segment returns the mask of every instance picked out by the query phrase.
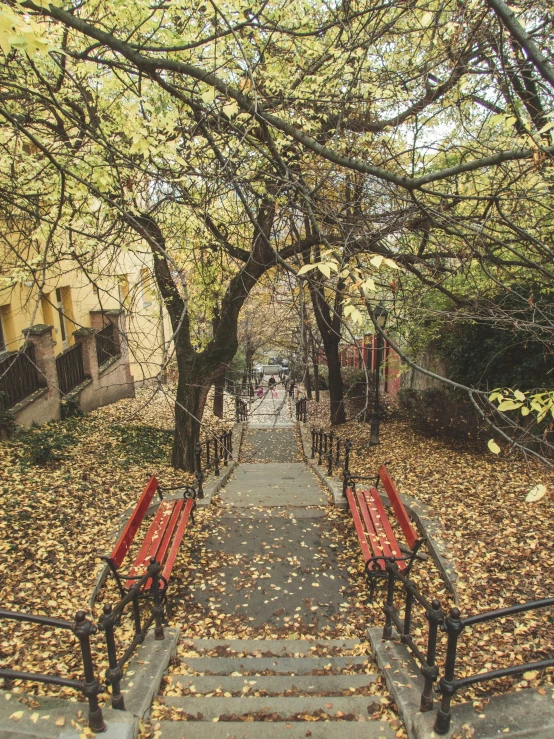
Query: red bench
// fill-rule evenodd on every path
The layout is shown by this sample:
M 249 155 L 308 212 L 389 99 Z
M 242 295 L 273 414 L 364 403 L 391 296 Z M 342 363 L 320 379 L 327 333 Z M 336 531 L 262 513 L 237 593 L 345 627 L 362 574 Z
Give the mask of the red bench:
M 369 489 L 356 491 L 354 483 L 355 477 L 349 477 L 350 484 L 346 489 L 346 495 L 364 558 L 371 600 L 377 583 L 377 579 L 386 577 L 386 562 L 394 559 L 400 571 L 408 576 L 418 551 L 425 540 L 419 538 L 411 523 L 403 503 L 385 465 L 380 465 L 376 485 Z M 406 539 L 407 547 L 398 543 L 377 488 L 380 480 L 383 484 L 397 521 Z
M 133 583 L 144 575 L 152 557 L 161 564 L 160 577 L 160 589 L 165 592 L 181 541 L 190 518 L 193 522 L 193 511 L 196 504 L 195 500 L 196 492 L 193 488 L 186 487 L 183 498 L 172 500 L 164 500 L 158 481 L 155 476 L 151 476 L 110 556 L 105 558 L 115 578 L 122 596 L 126 594 Z M 129 573 L 125 575 L 120 574 L 120 568 L 130 548 L 156 493 L 160 499 L 159 506 Z M 152 580 L 148 580 L 141 592 L 149 595 Z

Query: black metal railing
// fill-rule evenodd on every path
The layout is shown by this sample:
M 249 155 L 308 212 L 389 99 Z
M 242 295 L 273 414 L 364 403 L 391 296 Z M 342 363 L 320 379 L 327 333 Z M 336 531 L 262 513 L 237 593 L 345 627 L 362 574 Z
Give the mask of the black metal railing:
M 539 670 L 554 666 L 554 657 L 533 662 L 521 663 L 492 671 L 471 675 L 456 679 L 455 674 L 458 641 L 465 628 L 487 621 L 507 618 L 516 614 L 542 608 L 554 606 L 554 598 L 548 598 L 491 611 L 461 619 L 459 608 L 452 608 L 448 616 L 441 625 L 441 630 L 447 633 L 448 637 L 444 674 L 441 678 L 435 690 L 441 695 L 441 702 L 437 715 L 434 727 L 435 732 L 440 735 L 448 733 L 451 721 L 451 701 L 457 691 L 475 683 L 488 681 L 520 674 L 528 671 Z
M 215 476 L 219 476 L 221 463 L 224 467 L 228 466 L 228 462 L 232 457 L 233 445 L 232 430 L 228 430 L 221 435 L 206 439 L 205 441 L 196 445 L 195 450 L 195 470 L 197 482 L 197 498 L 204 498 L 203 485 L 207 471 L 213 469 Z
M 106 683 L 111 686 L 112 702 L 112 708 L 125 711 L 124 698 L 121 692 L 121 682 L 123 674 L 123 668 L 129 660 L 138 646 L 143 643 L 150 627 L 155 624 L 155 640 L 161 640 L 165 638 L 163 625 L 164 619 L 164 611 L 165 589 L 162 594 L 160 572 L 161 564 L 152 557 L 146 573 L 131 586 L 125 596 L 113 607 L 109 604 L 104 604 L 103 613 L 100 619 L 98 627 L 105 635 L 109 666 L 105 674 Z M 123 653 L 118 658 L 115 634 L 115 629 L 120 623 L 125 610 L 131 603 L 134 631 L 134 636 Z M 148 610 L 146 618 L 143 611 Z
M 33 344 L 29 344 L 17 352 L 10 353 L 7 357 L 0 362 L 0 393 L 6 408 L 10 408 L 46 384 L 42 382 L 35 363 L 35 348 Z
M 245 401 L 238 397 L 235 397 L 235 416 L 237 422 L 242 421 L 246 421 L 248 418 L 248 405 Z
M 461 619 L 460 610 L 454 606 L 446 617 L 438 599 L 428 600 L 410 579 L 400 571 L 397 562 L 391 558 L 386 564 L 387 594 L 383 609 L 385 616 L 383 639 L 388 640 L 392 638 L 394 629 L 398 633 L 401 642 L 406 645 L 419 664 L 424 680 L 419 709 L 423 712 L 433 710 L 433 693 L 440 694 L 441 700 L 433 730 L 441 736 L 449 732 L 451 721 L 451 700 L 459 690 L 476 683 L 488 681 L 554 666 L 554 657 L 533 662 L 521 663 L 492 671 L 479 673 L 455 679 L 458 641 L 465 628 L 487 621 L 507 618 L 523 612 L 554 606 L 554 598 L 543 599 L 483 613 Z M 413 639 L 412 632 L 413 609 L 417 606 L 422 607 L 429 625 L 426 644 L 422 649 Z M 440 672 L 437 662 L 438 631 L 447 632 L 447 644 L 442 677 L 438 680 Z M 399 584 L 404 598 L 403 615 L 396 606 L 397 584 Z
M 56 357 L 56 366 L 59 388 L 62 395 L 65 395 L 86 379 L 84 371 L 82 351 L 82 345 L 77 343 Z
M 322 429 L 318 430 L 311 428 L 311 459 L 318 459 L 317 465 L 321 466 L 325 462 L 327 465 L 327 476 L 333 476 L 333 466 L 342 468 L 343 486 L 343 493 L 345 493 L 348 482 L 352 477 L 350 470 L 350 455 L 352 447 L 352 442 L 335 435 L 333 431 L 327 432 Z
M 97 358 L 99 368 L 101 366 L 114 357 L 118 356 L 120 352 L 118 333 L 114 324 L 110 323 L 95 334 Z
M 424 678 L 424 685 L 420 702 L 420 711 L 425 712 L 433 709 L 433 688 L 439 673 L 436 663 L 438 632 L 444 622 L 444 613 L 439 600 L 434 599 L 430 602 L 421 594 L 413 582 L 401 572 L 395 560 L 386 561 L 387 594 L 383 609 L 385 614 L 385 625 L 383 631 L 383 639 L 391 639 L 393 634 L 393 627 L 398 632 L 401 642 L 406 645 L 419 664 L 421 672 Z M 413 609 L 415 604 L 423 607 L 429 625 L 427 639 L 427 645 L 424 652 L 415 642 L 411 633 Z M 401 584 L 404 597 L 404 614 L 402 618 L 400 612 L 395 605 L 395 586 L 397 581 Z
M 36 673 L 0 668 L 0 677 L 9 680 L 23 680 L 34 682 L 46 683 L 71 688 L 81 692 L 87 699 L 89 707 L 88 725 L 93 732 L 102 732 L 106 730 L 101 708 L 98 701 L 98 695 L 103 689 L 96 677 L 92 657 L 90 638 L 97 631 L 97 627 L 87 619 L 83 611 L 77 612 L 74 622 L 55 619 L 39 615 L 9 611 L 0 609 L 0 618 L 29 623 L 35 623 L 47 627 L 71 631 L 77 638 L 80 644 L 84 676 L 84 681 L 65 678 L 55 675 Z
M 296 401 L 296 420 L 300 422 L 307 422 L 307 402 L 306 398 L 302 398 Z

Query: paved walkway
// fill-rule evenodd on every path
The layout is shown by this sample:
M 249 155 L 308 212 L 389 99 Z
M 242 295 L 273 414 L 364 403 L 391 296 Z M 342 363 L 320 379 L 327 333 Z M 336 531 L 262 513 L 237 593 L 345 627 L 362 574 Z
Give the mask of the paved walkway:
M 345 591 L 350 585 L 348 574 L 337 562 L 337 536 L 328 517 L 328 495 L 301 457 L 290 411 L 291 404 L 282 386 L 278 386 L 279 399 L 267 395 L 257 403 L 253 403 L 238 465 L 232 478 L 220 493 L 220 507 L 217 517 L 210 522 L 211 531 L 203 541 L 198 555 L 203 562 L 218 563 L 216 572 L 200 585 L 192 585 L 191 590 L 196 606 L 205 609 L 216 607 L 221 616 L 240 617 L 253 628 L 264 625 L 289 626 L 296 623 L 310 626 L 310 632 L 316 634 L 336 628 Z
M 277 397 L 273 397 L 273 393 L 265 384 L 262 388 L 265 394 L 260 398 L 256 395 L 251 402 L 249 412 L 249 428 L 275 428 L 292 427 L 294 423 L 291 407 L 291 403 L 285 390 L 284 385 L 278 382 L 274 388 L 277 393 Z

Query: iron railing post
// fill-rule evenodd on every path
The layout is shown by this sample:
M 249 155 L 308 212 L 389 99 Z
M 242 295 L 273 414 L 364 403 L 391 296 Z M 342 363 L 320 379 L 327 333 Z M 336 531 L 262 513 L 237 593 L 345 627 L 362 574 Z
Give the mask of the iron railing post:
M 343 469 L 348 472 L 349 472 L 350 453 L 352 445 L 352 442 L 349 440 L 347 440 L 344 445 L 345 449 L 344 465 Z
M 439 682 L 441 697 L 441 703 L 437 713 L 434 728 L 435 732 L 440 735 L 448 733 L 450 727 L 451 717 L 451 701 L 456 691 L 455 670 L 458 638 L 464 628 L 464 624 L 460 617 L 460 612 L 458 608 L 454 607 L 450 611 L 449 615 L 446 619 L 444 627 L 448 634 L 447 649 L 444 674 Z
M 225 432 L 223 436 L 223 464 L 225 467 L 228 466 L 228 454 L 229 432 Z
M 340 451 L 341 441 L 340 437 L 338 437 L 336 443 L 336 450 L 335 465 L 338 466 L 340 462 Z
M 122 671 L 118 664 L 114 630 L 114 620 L 112 614 L 112 606 L 106 603 L 103 608 L 103 617 L 101 621 L 105 635 L 109 666 L 105 673 L 106 679 L 112 690 L 112 708 L 119 710 L 125 710 L 124 699 L 120 689 L 120 683 L 122 676 Z
M 414 598 L 411 588 L 406 588 L 406 595 L 404 616 L 403 631 L 403 636 L 409 636 L 411 627 L 412 610 Z
M 233 451 L 233 434 L 232 430 L 230 431 L 229 432 L 229 455 L 231 455 Z
M 202 467 L 201 462 L 201 446 L 199 442 L 195 445 L 195 462 L 196 472 L 201 471 Z
M 321 466 L 322 464 L 323 441 L 323 430 L 320 430 L 319 433 L 318 455 L 318 466 Z
M 76 612 L 75 623 L 73 629 L 75 636 L 79 639 L 82 657 L 85 678 L 85 682 L 83 688 L 83 693 L 88 700 L 89 710 L 89 728 L 96 733 L 106 731 L 107 727 L 103 719 L 102 710 L 98 701 L 98 695 L 101 691 L 101 687 L 99 681 L 95 678 L 90 641 L 90 636 L 96 631 L 96 627 L 87 619 L 83 611 Z
M 329 435 L 329 448 L 327 457 L 328 467 L 327 472 L 327 476 L 332 476 L 333 469 L 333 444 L 334 436 L 332 430 Z
M 316 447 L 315 438 L 315 432 L 313 428 L 311 430 L 311 440 L 312 438 L 311 445 L 311 459 L 315 459 L 315 445 Z
M 214 440 L 214 475 L 219 477 L 220 473 L 219 464 L 220 464 L 218 436 Z
M 152 610 L 155 620 L 155 640 L 164 640 L 163 615 L 163 604 L 160 589 L 159 575 L 160 565 L 156 560 L 155 557 L 151 557 L 148 569 L 151 575 L 152 581 L 152 592 L 154 603 Z
M 206 467 L 209 468 L 211 460 L 211 446 L 210 439 L 206 439 Z
M 394 607 L 394 593 L 395 581 L 394 558 L 392 558 L 392 561 L 387 561 L 386 570 L 388 574 L 387 591 L 387 598 L 383 608 L 385 615 L 385 623 L 382 638 L 387 640 L 392 638 L 392 615 Z
M 202 471 L 197 471 L 195 477 L 196 475 L 197 485 L 197 497 L 200 499 L 204 498 L 204 492 L 203 488 L 204 474 Z
M 429 622 L 429 631 L 427 648 L 426 665 L 420 669 L 425 679 L 423 691 L 421 696 L 420 707 L 421 712 L 426 712 L 432 710 L 433 706 L 433 686 L 438 676 L 438 669 L 436 665 L 436 658 L 437 636 L 439 625 L 444 621 L 444 615 L 439 601 L 435 599 L 431 603 L 432 609 L 426 613 L 426 617 Z
M 133 619 L 134 623 L 135 632 L 135 636 L 141 633 L 142 629 L 140 612 L 139 599 L 140 587 L 137 588 L 136 585 L 132 585 L 130 589 L 132 596 Z

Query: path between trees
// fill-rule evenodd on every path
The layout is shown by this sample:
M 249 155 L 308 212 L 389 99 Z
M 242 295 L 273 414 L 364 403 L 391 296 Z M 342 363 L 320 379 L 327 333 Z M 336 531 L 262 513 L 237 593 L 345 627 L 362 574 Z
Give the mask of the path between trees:
M 338 546 L 326 514 L 327 496 L 300 457 L 288 399 L 279 385 L 277 399 L 268 394 L 261 400 L 255 399 L 236 474 L 220 494 L 217 514 L 202 546 L 201 559 L 217 564 L 184 593 L 182 605 L 173 615 L 172 624 L 179 625 L 181 615 L 192 620 L 195 614 L 211 614 L 215 639 L 193 639 L 181 636 L 177 657 L 163 682 L 160 696 L 154 701 L 151 724 L 165 737 L 234 737 L 240 739 L 261 735 L 260 722 L 272 722 L 270 737 L 338 737 L 346 730 L 342 723 L 347 720 L 349 736 L 373 739 L 404 736 L 395 717 L 367 643 L 340 637 L 345 592 L 351 584 L 345 567 L 338 562 Z M 270 639 L 225 639 L 225 632 L 242 621 L 252 629 L 271 630 Z M 310 639 L 299 639 L 295 629 Z

